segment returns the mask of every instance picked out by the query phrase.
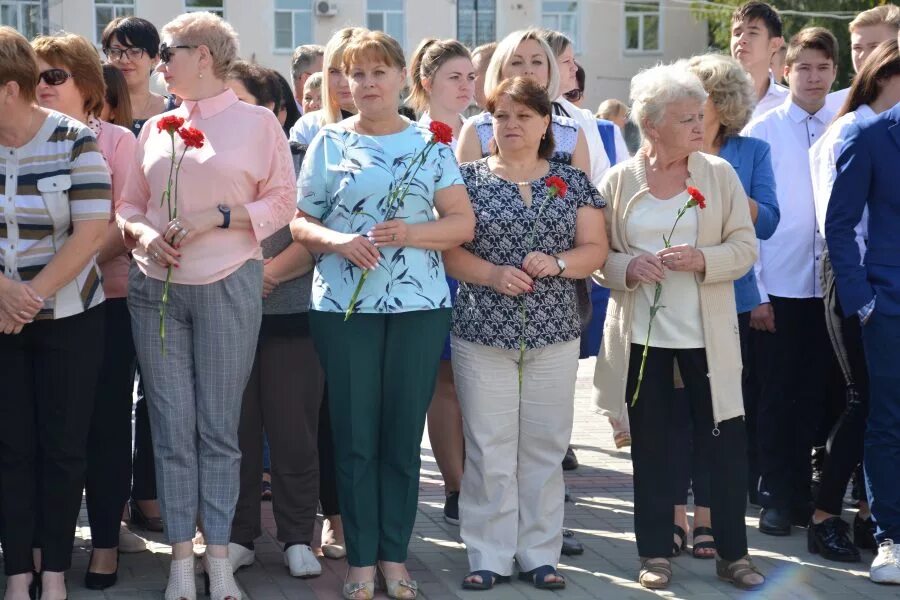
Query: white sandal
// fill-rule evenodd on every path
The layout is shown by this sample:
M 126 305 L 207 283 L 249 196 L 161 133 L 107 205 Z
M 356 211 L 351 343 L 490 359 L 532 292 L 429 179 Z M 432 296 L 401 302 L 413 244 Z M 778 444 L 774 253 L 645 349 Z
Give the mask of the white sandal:
M 204 571 L 205 593 L 214 600 L 242 600 L 242 594 L 235 581 L 230 560 L 227 558 L 216 558 L 212 557 L 207 554 L 204 559 Z
M 164 600 L 196 600 L 195 570 L 194 556 L 171 561 L 169 578 L 165 592 Z

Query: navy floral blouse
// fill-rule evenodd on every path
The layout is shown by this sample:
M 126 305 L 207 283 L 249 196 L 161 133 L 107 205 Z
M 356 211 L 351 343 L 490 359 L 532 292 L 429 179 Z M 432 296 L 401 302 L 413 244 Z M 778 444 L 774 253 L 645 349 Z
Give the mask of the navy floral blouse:
M 491 172 L 485 159 L 462 165 L 461 171 L 476 217 L 475 240 L 464 245 L 465 249 L 488 262 L 520 268 L 527 254 L 534 250 L 554 255 L 570 250 L 575 247 L 576 213 L 578 208 L 588 206 L 600 209 L 607 205 L 588 178 L 581 170 L 551 160 L 548 173 L 542 178 L 531 182 L 532 202 L 530 207 L 526 206 L 515 183 L 504 180 Z M 490 288 L 461 281 L 453 312 L 452 334 L 467 341 L 504 349 L 518 350 L 522 332 L 520 298 L 503 295 Z M 581 327 L 577 304 L 575 279 L 560 277 L 547 277 L 535 280 L 535 292 L 524 294 L 527 317 L 525 339 L 527 348 L 532 349 L 577 339 L 580 335 Z M 568 192 L 561 198 L 549 198 L 545 181 L 552 176 L 559 176 L 568 184 Z M 534 249 L 526 248 L 526 242 L 543 202 L 553 202 L 543 212 L 537 226 Z

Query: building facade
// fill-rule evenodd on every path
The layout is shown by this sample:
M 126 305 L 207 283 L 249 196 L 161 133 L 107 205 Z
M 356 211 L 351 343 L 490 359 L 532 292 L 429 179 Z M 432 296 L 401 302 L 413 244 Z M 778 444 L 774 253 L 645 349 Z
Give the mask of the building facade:
M 707 47 L 707 24 L 692 14 L 688 2 L 675 0 L 225 0 L 0 0 L 0 23 L 13 26 L 27 36 L 63 30 L 79 33 L 98 43 L 104 25 L 115 16 L 139 15 L 161 26 L 180 12 L 202 10 L 217 12 L 232 23 L 240 34 L 242 56 L 288 75 L 291 52 L 296 45 L 312 43 L 324 44 L 335 30 L 354 24 L 385 31 L 399 40 L 409 54 L 423 37 L 458 38 L 472 47 L 498 39 L 512 31 L 531 26 L 545 26 L 566 32 L 576 45 L 576 58 L 587 72 L 585 107 L 594 108 L 606 97 L 627 100 L 630 77 L 645 67 L 702 52 Z

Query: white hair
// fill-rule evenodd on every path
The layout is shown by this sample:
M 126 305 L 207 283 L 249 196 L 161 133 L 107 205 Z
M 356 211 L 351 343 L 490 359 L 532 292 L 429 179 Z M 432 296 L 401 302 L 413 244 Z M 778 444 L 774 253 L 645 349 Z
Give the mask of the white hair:
M 646 139 L 645 125 L 649 123 L 656 124 L 660 122 L 668 105 L 679 100 L 690 99 L 705 102 L 707 94 L 699 78 L 687 68 L 686 62 L 665 65 L 659 65 L 643 70 L 632 78 L 630 92 L 631 106 L 631 119 L 637 125 L 642 136 Z

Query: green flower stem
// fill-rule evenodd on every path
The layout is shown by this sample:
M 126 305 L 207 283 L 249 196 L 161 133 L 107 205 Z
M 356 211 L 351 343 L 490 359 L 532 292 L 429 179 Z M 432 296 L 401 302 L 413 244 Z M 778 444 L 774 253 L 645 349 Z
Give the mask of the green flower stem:
M 171 141 L 170 170 L 166 190 L 163 197 L 167 205 L 167 212 L 169 221 L 177 217 L 178 208 L 177 204 L 178 194 L 178 184 L 181 166 L 188 149 L 187 145 L 176 162 L 175 137 L 175 131 L 169 131 Z M 166 331 L 165 324 L 173 266 L 169 265 L 160 303 L 159 313 L 160 317 L 159 328 L 159 333 L 162 355 L 166 354 L 165 343 Z

